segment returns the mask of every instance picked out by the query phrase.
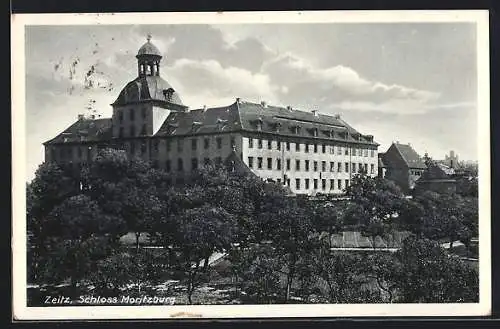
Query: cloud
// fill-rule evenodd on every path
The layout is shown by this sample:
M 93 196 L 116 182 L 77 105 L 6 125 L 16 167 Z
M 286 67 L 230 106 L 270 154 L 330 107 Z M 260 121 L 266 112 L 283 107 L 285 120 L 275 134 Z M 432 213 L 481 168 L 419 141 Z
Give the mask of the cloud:
M 269 74 L 272 82 L 288 86 L 286 90 L 291 102 L 300 101 L 300 97 L 304 98 L 308 97 L 311 101 L 317 101 L 317 105 L 329 107 L 335 103 L 337 108 L 349 110 L 372 111 L 393 112 L 398 111 L 408 113 L 413 113 L 432 109 L 427 104 L 439 99 L 439 93 L 425 90 L 420 90 L 413 88 L 395 84 L 390 85 L 379 81 L 372 81 L 362 76 L 352 68 L 341 65 L 324 68 L 315 67 L 310 62 L 291 53 L 287 53 L 276 57 L 264 64 L 261 72 Z
M 270 102 L 277 102 L 278 100 L 275 94 L 277 88 L 271 84 L 268 76 L 261 73 L 253 73 L 246 69 L 235 67 L 223 67 L 218 61 L 212 60 L 205 60 L 179 59 L 171 66 L 163 68 L 166 73 L 174 85 L 180 85 L 176 90 L 182 89 L 182 95 L 188 95 L 192 100 L 194 95 L 200 95 L 198 104 L 205 104 L 200 96 L 205 95 L 209 95 L 213 98 L 218 98 L 222 100 L 233 99 L 239 97 L 255 100 L 263 99 Z

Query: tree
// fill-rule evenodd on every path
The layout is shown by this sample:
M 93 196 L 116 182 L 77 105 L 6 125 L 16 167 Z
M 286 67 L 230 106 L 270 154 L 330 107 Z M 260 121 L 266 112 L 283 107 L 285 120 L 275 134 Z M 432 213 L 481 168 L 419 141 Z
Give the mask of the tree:
M 351 198 L 351 204 L 346 214 L 347 222 L 359 228 L 371 237 L 373 248 L 375 248 L 375 236 L 382 235 L 394 227 L 392 217 L 400 212 L 401 204 L 403 196 L 400 190 L 393 182 L 380 178 L 373 178 L 363 175 L 356 175 L 346 190 L 346 194 Z
M 400 276 L 397 282 L 397 287 L 400 297 L 399 301 L 405 303 L 440 303 L 463 302 L 472 302 L 477 301 L 479 292 L 478 279 L 478 273 L 473 268 L 456 257 L 448 254 L 435 241 L 424 239 L 418 239 L 410 237 L 405 240 L 403 247 L 395 254 L 401 265 L 401 273 L 405 274 Z
M 391 303 L 397 301 L 398 283 L 401 277 L 406 274 L 402 271 L 402 267 L 398 259 L 391 253 L 374 253 L 366 256 L 367 257 L 362 260 L 365 265 L 361 271 L 368 278 L 373 280 L 382 293 L 380 294 L 382 302 Z
M 310 255 L 311 266 L 317 278 L 317 284 L 323 292 L 323 296 L 328 303 L 347 303 L 359 301 L 361 299 L 360 290 L 356 289 L 360 287 L 362 282 L 359 274 L 363 265 L 361 257 L 358 254 L 346 252 L 337 252 L 331 251 L 328 245 L 322 244 L 320 248 L 315 249 Z
M 179 269 L 187 275 L 187 295 L 189 303 L 192 304 L 192 295 L 197 285 L 200 284 L 206 275 L 209 258 L 214 251 L 223 252 L 231 248 L 235 234 L 236 228 L 234 217 L 222 208 L 216 208 L 206 204 L 205 206 L 192 209 L 186 209 L 179 217 L 177 221 L 176 238 L 175 244 L 178 248 L 180 259 Z

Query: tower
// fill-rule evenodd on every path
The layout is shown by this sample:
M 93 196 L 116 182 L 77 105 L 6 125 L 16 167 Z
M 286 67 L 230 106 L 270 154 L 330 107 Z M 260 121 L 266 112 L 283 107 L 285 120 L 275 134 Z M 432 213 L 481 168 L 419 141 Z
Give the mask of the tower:
M 112 105 L 113 109 L 113 138 L 127 138 L 145 136 L 152 136 L 159 130 L 163 123 L 171 112 L 184 112 L 189 109 L 183 104 L 179 96 L 169 83 L 160 76 L 160 63 L 163 56 L 156 46 L 151 41 L 151 35 L 148 35 L 146 43 L 141 46 L 138 51 L 136 56 L 137 62 L 137 77 L 128 83 L 121 91 L 118 97 Z

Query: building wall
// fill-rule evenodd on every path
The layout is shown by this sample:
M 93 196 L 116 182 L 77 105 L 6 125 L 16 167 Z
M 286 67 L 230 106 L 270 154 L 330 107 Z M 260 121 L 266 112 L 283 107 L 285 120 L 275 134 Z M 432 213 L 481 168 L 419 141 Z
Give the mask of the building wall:
M 436 192 L 442 194 L 453 194 L 456 190 L 456 180 L 429 180 L 427 181 L 421 181 L 416 184 L 414 192 L 415 195 L 419 195 L 427 191 L 431 191 Z
M 376 148 L 371 152 L 366 146 L 356 145 L 350 146 L 356 148 L 356 152 L 344 145 L 324 144 L 317 140 L 317 152 L 314 152 L 313 140 L 307 142 L 309 147 L 309 152 L 305 151 L 305 141 L 289 141 L 284 137 L 278 142 L 276 136 L 268 135 L 261 138 L 245 135 L 243 139 L 243 160 L 255 174 L 265 180 L 273 180 L 289 186 L 292 192 L 299 194 L 334 193 L 342 193 L 354 173 L 351 168 L 354 162 L 356 174 L 361 163 L 363 168 L 367 167 L 368 175 L 375 177 L 378 172 L 378 160 Z M 360 156 L 357 148 L 366 147 L 366 152 L 362 151 Z M 310 162 L 308 171 L 306 167 L 306 161 Z M 270 158 L 271 170 L 267 167 Z M 297 142 L 299 146 L 299 151 L 295 150 Z M 259 146 L 259 138 L 262 142 L 262 147 Z M 271 148 L 267 147 L 270 140 Z M 325 151 L 323 154 L 323 145 L 325 145 Z M 300 182 L 297 187 L 297 178 Z M 262 166 L 258 167 L 261 160 Z M 289 160 L 290 166 L 286 166 Z M 296 167 L 299 160 L 299 168 Z M 346 171 L 346 164 L 349 169 Z M 317 185 L 315 189 L 315 179 Z

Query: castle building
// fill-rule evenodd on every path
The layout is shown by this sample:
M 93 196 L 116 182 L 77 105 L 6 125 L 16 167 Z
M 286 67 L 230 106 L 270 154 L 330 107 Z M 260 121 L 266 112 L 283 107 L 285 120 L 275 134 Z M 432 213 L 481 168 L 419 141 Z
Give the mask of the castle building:
M 362 172 L 374 177 L 378 172 L 378 145 L 371 135 L 362 135 L 338 116 L 320 114 L 316 111 L 302 111 L 286 107 L 271 106 L 264 102 L 254 103 L 236 98 L 234 103 L 226 106 L 191 110 L 184 104 L 176 91 L 160 75 L 161 52 L 151 43 L 150 36 L 137 53 L 137 77 L 124 87 L 113 104 L 113 114 L 111 118 L 100 118 L 79 116 L 77 121 L 54 138 L 44 143 L 46 160 L 78 167 L 85 163 L 91 162 L 99 150 L 108 147 L 124 149 L 130 154 L 151 162 L 154 167 L 161 168 L 170 173 L 175 182 L 182 183 L 194 171 L 206 164 L 223 164 L 229 159 L 235 159 L 248 170 L 264 180 L 277 182 L 287 186 L 294 194 L 342 193 L 354 174 Z

